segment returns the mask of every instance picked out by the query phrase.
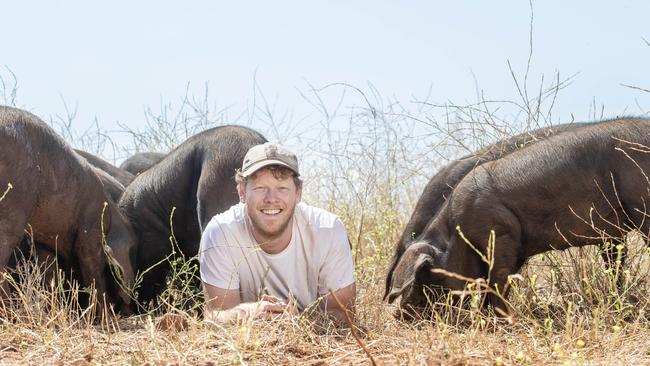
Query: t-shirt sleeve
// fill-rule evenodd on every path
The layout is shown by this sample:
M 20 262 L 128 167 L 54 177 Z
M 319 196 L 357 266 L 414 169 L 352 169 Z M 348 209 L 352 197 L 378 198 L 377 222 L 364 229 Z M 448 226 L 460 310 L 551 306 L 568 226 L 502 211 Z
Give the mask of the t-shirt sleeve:
M 232 251 L 233 249 L 228 243 L 223 231 L 216 221 L 212 220 L 204 231 L 201 237 L 199 256 L 200 273 L 202 281 L 210 285 L 223 289 L 239 289 L 239 276 L 235 264 Z
M 342 222 L 337 218 L 334 223 L 331 242 L 327 243 L 329 247 L 319 272 L 319 287 L 318 291 L 320 295 L 327 294 L 330 289 L 335 291 L 348 286 L 355 282 L 354 275 L 354 267 L 348 237 Z

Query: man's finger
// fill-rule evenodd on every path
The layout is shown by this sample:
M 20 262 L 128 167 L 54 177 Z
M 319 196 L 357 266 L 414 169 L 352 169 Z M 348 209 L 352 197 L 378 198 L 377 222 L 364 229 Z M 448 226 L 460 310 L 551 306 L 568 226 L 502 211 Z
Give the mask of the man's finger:
M 268 320 L 266 321 L 275 320 L 281 318 L 283 315 L 283 313 L 269 312 L 265 312 L 260 314 L 259 319 Z
M 265 305 L 264 303 L 262 310 L 263 312 L 280 313 L 284 312 L 285 308 L 285 306 L 281 304 L 267 303 Z
M 255 312 L 254 318 L 259 319 L 270 319 L 275 314 L 279 314 L 284 312 L 284 305 L 275 304 L 267 301 L 260 301 L 257 308 Z
M 283 300 L 277 297 L 270 295 L 265 294 L 261 296 L 261 301 L 268 301 L 274 303 L 278 303 L 283 302 Z

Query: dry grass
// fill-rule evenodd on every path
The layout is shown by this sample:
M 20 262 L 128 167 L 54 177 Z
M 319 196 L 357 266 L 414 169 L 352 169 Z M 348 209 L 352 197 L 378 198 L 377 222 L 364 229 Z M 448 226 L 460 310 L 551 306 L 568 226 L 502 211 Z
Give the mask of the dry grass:
M 572 256 L 580 255 L 579 264 L 591 266 L 591 259 L 599 259 L 597 251 L 583 249 L 551 259 L 537 258 L 524 271 L 518 290 L 510 298 L 514 305 L 515 315 L 511 322 L 470 309 L 442 320 L 407 324 L 392 319 L 381 299 L 383 288 L 383 260 L 377 263 L 378 267 L 366 263 L 356 269 L 359 286 L 357 329 L 360 339 L 378 364 L 558 364 L 642 364 L 650 362 L 650 350 L 647 284 L 640 285 L 635 294 L 644 296 L 630 311 L 619 311 L 611 303 L 591 301 L 579 289 L 563 287 L 565 282 L 595 287 L 591 292 L 610 291 L 596 280 L 578 281 L 573 276 L 582 277 L 584 269 L 574 263 Z M 0 355 L 5 363 L 72 364 L 79 365 L 94 364 L 331 364 L 335 363 L 356 364 L 369 363 L 369 359 L 348 329 L 337 328 L 323 320 L 306 317 L 282 318 L 273 322 L 259 321 L 224 327 L 206 324 L 199 319 L 174 310 L 162 315 L 119 318 L 113 315 L 95 316 L 92 309 L 81 309 L 54 282 L 42 284 L 40 267 L 30 263 L 19 270 L 23 274 L 17 304 L 4 312 L 0 326 Z M 643 245 L 636 245 L 641 249 L 633 257 L 633 262 L 647 267 L 648 256 Z M 556 265 L 567 266 L 562 272 L 565 279 L 553 281 L 545 278 Z M 594 260 L 596 269 L 603 266 Z

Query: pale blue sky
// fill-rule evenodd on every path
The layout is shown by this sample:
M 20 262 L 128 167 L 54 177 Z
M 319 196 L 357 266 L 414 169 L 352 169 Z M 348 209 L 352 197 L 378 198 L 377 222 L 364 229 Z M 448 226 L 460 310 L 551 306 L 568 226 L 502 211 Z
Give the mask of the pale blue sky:
M 253 74 L 266 95 L 279 97 L 283 106 L 301 111 L 305 104 L 296 89 L 307 89 L 306 81 L 317 87 L 342 81 L 363 88 L 371 81 L 381 93 L 406 102 L 424 97 L 431 86 L 432 101 L 476 101 L 476 85 L 492 99 L 514 99 L 516 92 L 506 64 L 509 59 L 518 73 L 523 74 L 528 54 L 530 10 L 528 1 L 230 1 L 67 1 L 2 1 L 0 64 L 11 68 L 18 80 L 18 104 L 44 117 L 63 113 L 62 98 L 78 107 L 77 121 L 80 128 L 96 117 L 105 129 L 115 128 L 117 121 L 137 126 L 143 122 L 145 107 L 158 108 L 161 100 L 174 102 L 184 95 L 189 82 L 191 93 L 199 94 L 207 82 L 212 100 L 219 105 L 245 105 L 252 96 Z M 549 80 L 557 70 L 563 77 L 578 73 L 571 86 L 561 94 L 557 109 L 559 119 L 574 114 L 577 119 L 587 119 L 592 100 L 604 104 L 606 117 L 624 113 L 637 115 L 650 110 L 650 94 L 622 87 L 621 82 L 650 89 L 650 48 L 642 38 L 650 40 L 650 1 L 534 1 L 533 62 L 530 77 L 535 86 L 543 74 Z M 1 69 L 0 75 L 7 79 L 9 73 Z

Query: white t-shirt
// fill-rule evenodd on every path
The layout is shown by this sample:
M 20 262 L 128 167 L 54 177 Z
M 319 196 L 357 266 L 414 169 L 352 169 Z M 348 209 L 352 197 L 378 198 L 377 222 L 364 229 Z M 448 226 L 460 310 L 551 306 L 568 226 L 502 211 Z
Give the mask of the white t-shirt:
M 262 294 L 269 294 L 286 300 L 292 295 L 297 301 L 298 307 L 302 310 L 316 302 L 320 296 L 327 295 L 329 289 L 336 291 L 354 283 L 352 258 L 348 238 L 343 224 L 337 216 L 324 210 L 300 202 L 295 207 L 291 241 L 282 252 L 275 254 L 268 254 L 261 249 L 251 234 L 246 216 L 246 206 L 240 202 L 226 211 L 213 217 L 202 234 L 199 256 L 201 278 L 207 284 L 224 289 L 239 289 L 241 302 L 257 302 Z

